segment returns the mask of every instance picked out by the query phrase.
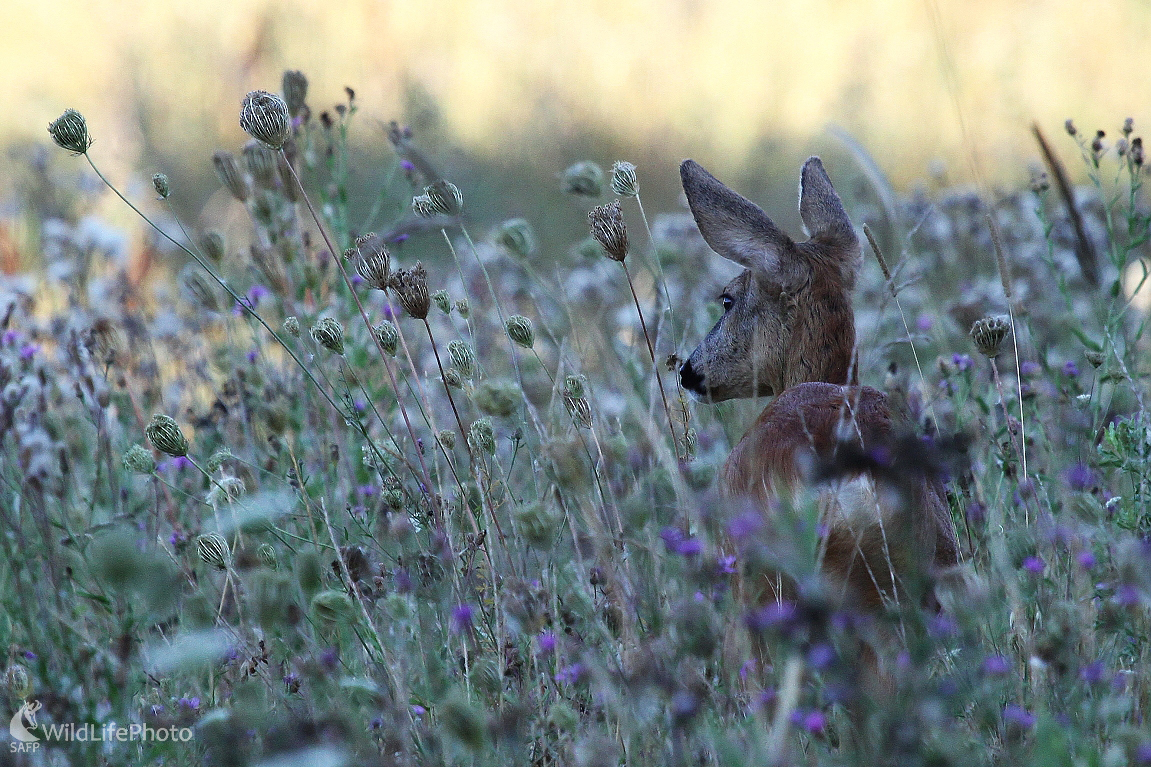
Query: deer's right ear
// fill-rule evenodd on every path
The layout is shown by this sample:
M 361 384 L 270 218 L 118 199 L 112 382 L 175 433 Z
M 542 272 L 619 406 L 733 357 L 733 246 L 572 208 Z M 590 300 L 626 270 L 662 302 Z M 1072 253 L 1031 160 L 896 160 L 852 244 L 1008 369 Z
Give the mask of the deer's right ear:
M 684 191 L 694 218 L 705 241 L 719 255 L 747 268 L 784 282 L 795 266 L 790 257 L 794 249 L 794 243 L 783 231 L 779 229 L 760 207 L 727 187 L 696 162 L 689 159 L 680 164 L 680 172 Z

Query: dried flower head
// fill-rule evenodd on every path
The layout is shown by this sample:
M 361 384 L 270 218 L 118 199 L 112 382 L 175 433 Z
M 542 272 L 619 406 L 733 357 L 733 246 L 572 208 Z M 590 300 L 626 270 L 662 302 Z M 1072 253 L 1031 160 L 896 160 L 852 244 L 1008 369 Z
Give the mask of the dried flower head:
M 1131 140 L 1131 144 L 1129 152 L 1129 157 L 1136 167 L 1141 167 L 1144 162 L 1144 152 L 1142 139 L 1141 137 L 1137 137 Z
M 244 165 L 251 176 L 259 186 L 268 189 L 275 188 L 279 169 L 278 154 L 259 141 L 254 140 L 246 143 L 242 150 L 242 154 Z
M 515 218 L 502 223 L 497 230 L 494 237 L 496 243 L 515 255 L 525 258 L 531 255 L 536 249 L 536 238 L 530 225 L 524 218 Z
M 213 155 L 212 160 L 217 175 L 221 182 L 229 191 L 235 199 L 242 202 L 247 200 L 251 194 L 250 185 L 247 178 L 242 172 L 233 153 L 225 150 L 218 150 Z
M 565 378 L 564 385 L 564 391 L 565 395 L 575 398 L 580 398 L 585 396 L 586 388 L 586 377 L 582 375 L 570 375 Z
M 444 448 L 449 451 L 455 448 L 456 442 L 456 433 L 453 431 L 445 429 L 437 433 L 437 439 Z
M 382 291 L 387 289 L 390 277 L 390 254 L 380 238 L 373 232 L 356 239 L 356 245 L 361 255 L 360 261 L 356 265 L 357 272 L 364 281 L 373 288 Z
M 48 130 L 55 143 L 59 146 L 78 155 L 86 154 L 93 142 L 89 134 L 84 117 L 77 111 L 73 109 L 68 109 L 48 126 Z
M 588 161 L 582 161 L 569 166 L 562 175 L 563 191 L 568 194 L 590 197 L 599 197 L 602 193 L 604 182 L 604 172 L 598 164 Z
M 300 336 L 301 329 L 299 319 L 295 316 L 288 316 L 283 323 L 283 330 L 289 335 L 296 338 Z
M 221 263 L 225 254 L 225 240 L 222 234 L 216 231 L 210 231 L 202 234 L 199 239 L 199 243 L 200 249 L 205 257 L 210 261 L 215 264 Z
M 310 333 L 314 341 L 335 354 L 340 355 L 344 354 L 344 338 L 342 325 L 332 317 L 323 317 L 312 326 Z
M 620 201 L 616 200 L 609 204 L 595 207 L 588 215 L 592 236 L 602 247 L 608 256 L 614 260 L 623 262 L 628 252 L 628 242 L 626 228 L 620 206 Z
M 235 455 L 225 447 L 214 452 L 205 463 L 205 470 L 210 473 L 214 473 L 222 467 L 225 461 L 235 459 Z
M 519 315 L 512 315 L 506 322 L 506 329 L 508 334 L 512 341 L 524 348 L 531 348 L 534 344 L 534 330 L 532 322 L 529 318 Z
M 201 308 L 217 313 L 221 307 L 218 293 L 214 285 L 204 275 L 197 264 L 189 264 L 181 272 L 179 279 L 180 284 L 190 295 L 194 303 Z
M 146 474 L 151 474 L 155 469 L 156 464 L 151 452 L 139 444 L 134 444 L 122 455 L 122 464 L 124 468 L 135 473 Z
M 1041 194 L 1050 188 L 1050 182 L 1047 173 L 1040 171 L 1035 174 L 1031 181 L 1030 187 L 1033 192 L 1037 194 Z
M 397 352 L 399 340 L 399 332 L 395 325 L 389 321 L 385 320 L 373 327 L 373 332 L 384 352 L 391 356 L 395 356 Z
M 1106 359 L 1105 355 L 1101 352 L 1092 350 L 1087 350 L 1083 353 L 1085 357 L 1092 366 L 1097 369 L 1102 366 Z
M 433 182 L 425 187 L 423 196 L 427 197 L 433 215 L 437 214 L 451 216 L 458 216 L 462 213 L 463 197 L 459 189 L 452 183 L 441 179 Z
M 161 199 L 167 199 L 170 195 L 170 188 L 168 179 L 166 175 L 162 173 L 157 173 L 152 175 L 152 184 L 154 189 Z
M 391 277 L 390 286 L 395 293 L 402 306 L 413 318 L 425 320 L 430 309 L 430 297 L 427 282 L 427 273 L 421 262 L 417 262 L 413 268 L 397 270 Z
M 286 102 L 277 95 L 264 91 L 257 90 L 247 94 L 242 103 L 239 121 L 240 127 L 251 136 L 274 150 L 279 150 L 292 137 L 291 120 Z
M 1071 118 L 1068 118 L 1065 122 L 1064 126 L 1067 133 L 1072 137 L 1076 136 L 1078 132 Z
M 196 541 L 198 555 L 202 561 L 219 570 L 227 569 L 231 555 L 230 547 L 226 539 L 220 533 L 210 533 L 199 536 Z
M 464 377 L 471 378 L 475 373 L 476 358 L 475 353 L 471 346 L 466 342 L 459 340 L 453 340 L 447 344 L 448 354 L 452 364 Z
M 463 319 L 467 319 L 470 314 L 470 304 L 467 298 L 461 298 L 456 301 L 455 306 L 456 311 Z
M 242 478 L 231 476 L 224 476 L 214 483 L 206 498 L 208 504 L 215 507 L 232 503 L 247 492 L 247 487 Z
M 485 453 L 490 454 L 494 453 L 496 448 L 496 443 L 494 429 L 490 419 L 486 418 L 480 418 L 471 425 L 468 435 L 468 443 L 472 448 Z
M 278 566 L 278 559 L 275 547 L 268 543 L 261 543 L 257 549 L 257 557 L 264 566 L 271 570 L 277 570 Z
M 27 669 L 23 665 L 14 663 L 5 670 L 5 685 L 13 698 L 18 700 L 23 699 L 29 695 L 32 691 L 32 687 Z
M 626 161 L 618 161 L 613 164 L 611 185 L 614 192 L 621 197 L 636 197 L 639 192 L 639 185 L 635 165 Z
M 421 194 L 413 197 L 412 204 L 412 209 L 415 214 L 422 218 L 432 218 L 438 214 L 429 195 L 425 194 Z
M 297 117 L 306 107 L 306 100 L 308 85 L 308 80 L 302 72 L 297 70 L 286 70 L 282 77 L 282 88 L 289 115 L 293 118 Z
M 463 378 L 458 370 L 454 368 L 449 368 L 444 371 L 442 380 L 446 386 L 456 389 L 461 389 L 463 385 Z
M 591 409 L 590 404 L 585 397 L 573 397 L 565 393 L 563 398 L 565 406 L 571 416 L 577 425 L 586 428 L 591 428 L 592 424 Z
M 169 416 L 161 414 L 155 414 L 150 422 L 145 428 L 145 433 L 148 439 L 157 450 L 174 457 L 187 456 L 188 443 L 181 431 L 177 422 Z
M 999 352 L 1000 347 L 1010 328 L 1008 320 L 1001 316 L 984 317 L 975 322 L 970 331 L 970 335 L 980 353 L 988 357 L 995 357 Z

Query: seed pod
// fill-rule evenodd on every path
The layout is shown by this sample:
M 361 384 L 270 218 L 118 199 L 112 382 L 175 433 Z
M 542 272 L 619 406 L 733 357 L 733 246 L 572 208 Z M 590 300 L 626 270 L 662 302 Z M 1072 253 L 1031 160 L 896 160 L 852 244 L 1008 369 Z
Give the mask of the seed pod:
M 314 341 L 337 355 L 343 355 L 344 349 L 343 327 L 335 318 L 326 317 L 320 319 L 311 329 L 310 334 Z
M 517 344 L 524 348 L 531 348 L 534 344 L 534 329 L 530 319 L 521 315 L 512 315 L 506 322 L 506 329 L 511 339 Z
M 467 298 L 461 298 L 456 301 L 455 308 L 458 314 L 464 319 L 468 319 L 470 312 L 470 304 Z
M 564 392 L 567 396 L 575 398 L 580 398 L 585 396 L 585 390 L 586 378 L 581 375 L 570 375 L 565 378 L 564 387 Z
M 390 254 L 380 238 L 374 232 L 356 239 L 357 247 L 362 255 L 356 267 L 358 273 L 363 280 L 374 289 L 383 291 L 388 287 L 390 276 Z
M 214 231 L 210 231 L 202 234 L 199 240 L 200 248 L 208 260 L 215 264 L 221 263 L 225 254 L 225 241 L 223 236 L 220 232 Z
M 444 371 L 442 380 L 449 388 L 461 389 L 463 385 L 463 378 L 458 370 L 454 368 L 449 368 Z
M 251 194 L 250 186 L 246 176 L 241 171 L 233 153 L 225 150 L 218 150 L 213 155 L 212 160 L 217 175 L 221 182 L 229 191 L 235 199 L 242 202 L 247 200 Z
M 490 420 L 486 418 L 482 418 L 475 421 L 469 429 L 468 438 L 469 445 L 475 449 L 488 454 L 494 454 L 496 447 L 494 429 Z
M 167 176 L 162 173 L 157 173 L 152 175 L 152 181 L 153 187 L 161 199 L 167 199 L 170 195 L 170 188 Z
M 247 94 L 242 103 L 239 121 L 240 127 L 251 136 L 274 150 L 279 150 L 291 136 L 291 120 L 287 105 L 283 99 L 272 93 L 257 90 Z
M 266 189 L 271 189 L 275 187 L 279 169 L 278 160 L 278 154 L 259 141 L 252 140 L 246 143 L 242 150 L 243 161 L 247 170 L 258 185 Z
M 229 450 L 225 448 L 216 451 L 211 455 L 205 463 L 205 470 L 212 474 L 220 469 L 225 461 L 234 459 L 235 455 Z
M 425 187 L 424 194 L 428 199 L 433 214 L 452 216 L 458 216 L 462 213 L 463 197 L 459 189 L 453 184 L 445 180 L 437 180 Z
M 562 175 L 563 190 L 566 193 L 578 196 L 599 197 L 602 192 L 604 181 L 604 172 L 598 164 L 588 161 L 582 161 L 569 166 Z
M 146 436 L 155 448 L 168 455 L 175 457 L 182 457 L 187 455 L 188 443 L 175 420 L 168 416 L 161 414 L 155 414 L 150 422 L 145 428 Z
M 431 294 L 431 300 L 443 314 L 450 315 L 452 308 L 450 297 L 446 290 L 440 290 Z
M 275 549 L 270 543 L 261 543 L 257 549 L 257 556 L 262 564 L 269 569 L 274 570 L 278 569 L 278 557 Z
M 293 118 L 297 117 L 306 107 L 306 98 L 308 86 L 308 80 L 302 72 L 297 70 L 287 70 L 282 77 L 282 87 L 289 115 Z
M 639 187 L 635 165 L 625 161 L 618 161 L 613 164 L 611 185 L 614 192 L 621 197 L 634 197 L 638 195 Z
M 301 330 L 298 318 L 294 316 L 288 316 L 283 323 L 283 330 L 290 336 L 298 338 L 300 335 Z
M 620 202 L 616 200 L 606 205 L 596 207 L 588 215 L 592 237 L 602 246 L 609 258 L 621 262 L 625 259 L 629 246 L 625 224 L 620 207 Z
M 399 340 L 399 332 L 395 325 L 389 321 L 385 320 L 373 327 L 373 333 L 383 349 L 389 356 L 396 356 Z
M 21 700 L 28 696 L 32 691 L 32 687 L 27 669 L 22 665 L 14 663 L 7 668 L 5 672 L 5 684 L 14 699 Z
M 155 461 L 151 453 L 146 448 L 139 444 L 134 444 L 123 454 L 122 461 L 124 468 L 135 473 L 146 474 L 151 474 L 155 469 Z
M 453 431 L 445 429 L 437 433 L 437 439 L 444 448 L 449 451 L 455 448 L 456 442 L 456 433 Z
M 536 238 L 530 225 L 525 219 L 517 218 L 503 222 L 495 233 L 495 242 L 517 256 L 525 258 L 531 255 L 536 249 Z
M 231 555 L 230 548 L 226 539 L 218 533 L 209 533 L 198 537 L 196 542 L 198 554 L 202 561 L 219 570 L 227 569 Z
M 78 155 L 86 154 L 93 142 L 88 132 L 85 118 L 77 111 L 73 109 L 68 109 L 48 126 L 48 130 L 55 143 L 59 146 Z
M 417 319 L 425 320 L 430 309 L 430 297 L 427 284 L 427 273 L 421 262 L 417 262 L 414 268 L 397 270 L 391 277 L 390 286 L 395 293 L 402 306 L 408 314 Z
M 970 335 L 980 353 L 990 358 L 995 357 L 998 353 L 1001 345 L 1007 334 L 1010 327 L 1008 322 L 1003 316 L 995 316 L 982 318 L 974 323 L 970 331 Z
M 471 346 L 464 341 L 454 340 L 447 344 L 448 353 L 452 364 L 457 368 L 461 375 L 467 378 L 471 378 L 475 373 L 475 368 L 476 360 L 475 353 Z
M 425 194 L 421 194 L 413 197 L 412 204 L 412 209 L 415 214 L 422 218 L 431 218 L 436 216 L 437 212 L 433 203 L 429 195 Z
M 571 416 L 577 425 L 587 428 L 591 428 L 592 424 L 591 408 L 589 403 L 585 397 L 574 397 L 564 394 L 564 400 L 565 406 Z

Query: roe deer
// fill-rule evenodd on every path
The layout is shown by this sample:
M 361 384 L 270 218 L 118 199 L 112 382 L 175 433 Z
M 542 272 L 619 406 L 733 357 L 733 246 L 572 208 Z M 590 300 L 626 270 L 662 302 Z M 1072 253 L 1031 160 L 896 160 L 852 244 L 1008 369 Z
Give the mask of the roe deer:
M 941 482 L 932 472 L 893 457 L 921 454 L 918 448 L 896 450 L 897 431 L 884 393 L 870 387 L 852 385 L 855 332 L 851 295 L 862 260 L 861 246 L 848 216 L 818 156 L 809 158 L 801 171 L 799 211 L 810 240 L 794 243 L 758 206 L 725 186 L 693 160 L 683 161 L 680 171 L 689 206 L 706 243 L 721 256 L 745 268 L 725 289 L 721 297 L 724 314 L 680 369 L 682 386 L 708 401 L 777 395 L 729 455 L 721 476 L 721 493 L 751 500 L 767 516 L 772 500 L 805 484 L 818 484 L 818 504 L 822 533 L 822 571 L 832 591 L 874 610 L 904 597 L 931 599 L 926 588 L 933 574 L 957 564 L 958 544 Z M 782 576 L 772 576 L 752 587 L 760 599 L 781 599 L 794 588 L 783 585 Z

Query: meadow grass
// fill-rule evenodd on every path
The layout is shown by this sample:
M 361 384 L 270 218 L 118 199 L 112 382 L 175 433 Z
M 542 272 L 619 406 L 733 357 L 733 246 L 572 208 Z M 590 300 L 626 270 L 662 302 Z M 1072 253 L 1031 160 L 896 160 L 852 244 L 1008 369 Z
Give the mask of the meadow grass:
M 124 198 L 165 228 L 151 246 L 179 277 L 157 293 L 128 272 L 122 246 L 91 221 L 39 220 L 43 275 L 7 282 L 0 307 L 0 476 L 3 482 L 0 647 L 5 647 L 5 712 L 38 700 L 40 722 L 190 728 L 191 739 L 45 743 L 35 752 L 2 749 L 0 764 L 628 764 L 1150 765 L 1148 610 L 1151 606 L 1151 427 L 1146 408 L 1148 223 L 1141 144 L 1126 125 L 1115 142 L 1073 136 L 1093 185 L 1077 190 L 1086 246 L 1044 180 L 987 200 L 960 189 L 904 198 L 876 189 L 894 208 L 860 202 L 852 218 L 886 234 L 884 274 L 869 264 L 857 293 L 862 378 L 905 400 L 927 441 L 940 445 L 964 561 L 962 577 L 940 589 L 941 613 L 901 604 L 881 616 L 857 613 L 828 594 L 816 573 L 818 522 L 805 498 L 795 499 L 770 531 L 757 513 L 716 495 L 715 474 L 755 411 L 688 401 L 664 359 L 689 351 L 715 319 L 719 267 L 685 212 L 644 213 L 641 168 L 574 165 L 562 177 L 577 216 L 592 211 L 591 236 L 564 254 L 538 254 L 529 221 L 471 221 L 467 195 L 445 179 L 409 130 L 390 128 L 395 155 L 366 221 L 353 221 L 347 188 L 356 96 L 319 113 L 308 107 L 304 77 L 288 73 L 284 114 L 244 112 L 254 142 L 213 162 L 246 223 L 243 239 L 186 230 L 149 200 Z M 732 578 L 767 562 L 800 583 L 797 602 L 763 608 L 738 600 Z M 858 642 L 872 644 L 890 660 L 890 690 L 862 684 Z M 99 167 L 81 117 L 53 124 L 56 142 Z M 180 192 L 179 179 L 153 179 L 160 207 Z M 1083 248 L 1097 257 L 1097 280 L 1084 278 Z M 614 191 L 621 207 L 595 208 Z

